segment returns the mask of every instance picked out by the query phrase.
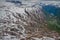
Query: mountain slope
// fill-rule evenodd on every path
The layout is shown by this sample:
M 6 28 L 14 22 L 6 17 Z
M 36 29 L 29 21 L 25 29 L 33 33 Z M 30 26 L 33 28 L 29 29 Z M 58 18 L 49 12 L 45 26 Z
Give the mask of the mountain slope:
M 7 35 L 7 37 L 6 36 L 2 38 L 7 38 L 9 35 L 15 36 L 15 39 L 16 37 L 20 39 L 17 39 L 18 40 L 24 38 L 22 39 L 31 40 L 32 39 L 33 40 L 33 37 L 40 38 L 42 37 L 43 39 L 44 36 L 53 37 L 53 38 L 59 36 L 59 34 L 58 33 L 54 31 L 49 31 L 51 30 L 47 29 L 47 25 L 46 16 L 42 9 L 43 8 L 40 8 L 39 4 L 37 7 L 37 5 L 33 7 L 26 7 L 28 6 L 24 7 L 25 5 L 21 7 L 16 6 L 14 3 L 7 2 L 6 1 L 4 5 L 4 2 L 1 6 L 0 4 L 0 9 L 2 12 L 1 13 L 5 12 L 3 13 L 5 14 L 2 14 L 0 18 L 1 22 L 0 20 L 0 25 L 1 31 L 4 31 L 0 33 L 3 33 L 3 35 Z M 10 36 L 10 38 L 11 38 L 11 37 Z

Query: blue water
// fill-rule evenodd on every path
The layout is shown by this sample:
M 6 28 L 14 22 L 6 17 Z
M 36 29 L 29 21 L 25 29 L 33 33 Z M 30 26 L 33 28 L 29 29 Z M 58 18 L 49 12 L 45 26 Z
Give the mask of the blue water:
M 58 17 L 60 17 L 60 7 L 59 7 L 52 5 L 44 5 L 46 6 L 42 6 L 43 10 L 48 13 L 51 14 L 51 13 Z

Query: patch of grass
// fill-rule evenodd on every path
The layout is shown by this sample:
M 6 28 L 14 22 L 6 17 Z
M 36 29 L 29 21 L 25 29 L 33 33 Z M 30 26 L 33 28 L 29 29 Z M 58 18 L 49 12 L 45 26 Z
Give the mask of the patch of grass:
M 48 21 L 48 28 L 52 30 L 56 31 L 60 33 L 60 25 L 55 21 Z
M 52 15 L 44 10 L 42 11 L 45 13 L 48 26 L 48 30 L 49 29 L 53 31 L 59 32 L 60 34 L 60 20 L 58 16 L 59 15 Z M 57 14 L 58 14 L 58 13 L 57 12 Z

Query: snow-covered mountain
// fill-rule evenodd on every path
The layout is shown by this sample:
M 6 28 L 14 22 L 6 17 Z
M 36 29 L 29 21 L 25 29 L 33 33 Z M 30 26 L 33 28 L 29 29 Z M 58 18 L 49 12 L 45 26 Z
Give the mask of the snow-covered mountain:
M 0 13 L 1 15 L 0 15 L 0 28 L 1 28 L 1 30 L 3 30 L 4 33 L 7 33 L 3 35 L 9 35 L 10 36 L 10 35 L 13 35 L 21 39 L 21 38 L 25 38 L 28 37 L 28 34 L 31 31 L 31 32 L 35 32 L 35 30 L 37 31 L 37 30 L 42 30 L 42 29 L 40 29 L 40 27 L 42 28 L 48 24 L 45 25 L 46 22 L 46 19 L 45 19 L 46 17 L 45 14 L 43 13 L 43 11 L 42 11 L 42 6 L 44 6 L 44 5 L 48 5 L 53 3 L 53 5 L 55 5 L 55 1 L 52 2 L 49 2 L 49 1 L 46 2 L 46 1 L 38 1 L 36 2 L 36 1 L 31 1 L 29 2 L 29 1 L 27 2 L 27 1 L 15 1 L 13 0 L 13 1 L 5 1 L 5 2 L 0 2 Z M 60 2 L 56 2 L 56 5 L 59 4 Z M 4 37 L 4 38 L 7 38 L 7 37 Z M 49 4 L 47 4 L 48 2 Z M 58 5 L 58 6 L 60 6 Z M 36 27 L 38 27 L 36 28 Z M 39 28 L 37 29 L 37 28 Z M 18 40 L 18 39 L 17 39 Z
M 15 3 L 7 2 L 2 2 L 2 4 L 0 6 L 0 10 L 1 14 L 0 19 L 0 28 L 3 28 L 1 30 L 5 31 L 3 32 L 6 33 L 6 31 L 9 35 L 13 35 L 20 38 L 24 38 L 28 35 L 27 34 L 25 34 L 29 31 L 31 30 L 27 30 L 31 28 L 28 27 L 32 26 L 31 27 L 35 26 L 33 25 L 37 26 L 40 22 L 42 25 L 43 20 L 44 22 L 45 16 L 41 10 L 40 8 L 36 7 L 30 7 L 28 8 L 27 6 L 25 7 L 21 5 L 23 7 L 19 7 L 14 4 Z M 33 27 L 31 31 L 35 29 L 33 29 Z M 6 35 L 7 35 L 7 34 L 3 34 Z M 6 38 L 8 37 L 3 37 Z M 3 14 L 2 15 L 2 13 L 3 13 Z M 26 33 L 25 33 L 25 32 L 26 32 Z

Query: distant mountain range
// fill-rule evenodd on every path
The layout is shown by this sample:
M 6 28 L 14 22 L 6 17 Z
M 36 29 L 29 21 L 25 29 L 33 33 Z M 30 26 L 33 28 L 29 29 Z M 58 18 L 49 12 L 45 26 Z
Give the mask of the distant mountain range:
M 6 0 L 6 2 L 9 2 L 17 4 L 19 3 L 20 4 L 22 3 L 20 1 L 10 0 Z

